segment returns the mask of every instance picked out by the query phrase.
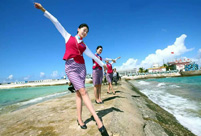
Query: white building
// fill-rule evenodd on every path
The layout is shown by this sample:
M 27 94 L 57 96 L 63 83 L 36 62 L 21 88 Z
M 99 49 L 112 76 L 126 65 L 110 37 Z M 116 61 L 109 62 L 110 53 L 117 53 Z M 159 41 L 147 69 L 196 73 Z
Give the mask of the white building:
M 149 67 L 148 72 L 152 73 L 153 72 L 165 72 L 166 71 L 166 67 L 162 66 L 160 67 L 156 67 L 150 68 Z
M 174 66 L 175 67 L 175 71 L 176 70 L 182 71 L 180 70 L 185 71 L 185 65 L 187 65 L 191 63 L 192 61 L 189 59 L 184 59 L 182 60 L 181 58 L 180 60 L 176 60 L 172 62 L 168 62 L 168 66 Z
M 134 69 L 121 70 L 117 70 L 117 72 L 118 72 L 120 76 L 132 75 L 137 73 L 137 68 L 132 68 Z

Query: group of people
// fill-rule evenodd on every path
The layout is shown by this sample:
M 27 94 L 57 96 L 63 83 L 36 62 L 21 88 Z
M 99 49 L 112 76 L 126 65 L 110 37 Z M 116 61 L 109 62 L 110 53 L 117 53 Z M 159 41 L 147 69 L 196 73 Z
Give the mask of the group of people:
M 112 87 L 112 78 L 113 74 L 112 65 L 115 61 L 121 57 L 117 58 L 113 60 L 114 59 L 105 59 L 106 63 L 105 65 L 103 62 L 104 59 L 99 55 L 102 53 L 102 46 L 98 46 L 96 52 L 95 56 L 83 41 L 83 40 L 87 35 L 89 31 L 89 28 L 87 24 L 82 24 L 78 27 L 76 36 L 71 36 L 64 28 L 55 17 L 48 12 L 40 3 L 34 3 L 35 8 L 39 9 L 44 12 L 44 16 L 51 20 L 52 22 L 63 37 L 65 41 L 65 47 L 66 47 L 63 59 L 65 62 L 65 71 L 68 78 L 72 84 L 75 90 L 76 97 L 77 115 L 77 122 L 81 129 L 87 129 L 87 125 L 83 122 L 82 117 L 82 100 L 92 115 L 94 121 L 95 119 L 97 126 L 99 130 L 102 135 L 108 135 L 106 129 L 103 124 L 103 123 L 100 119 L 96 113 L 88 94 L 88 93 L 85 87 L 85 83 L 86 71 L 85 62 L 83 57 L 83 53 L 85 54 L 92 59 L 93 59 L 93 80 L 94 88 L 95 102 L 98 104 L 102 104 L 103 102 L 101 98 L 101 87 L 103 75 L 103 73 L 102 66 L 106 71 L 107 69 L 107 73 L 106 77 L 109 84 L 107 93 L 111 93 L 110 92 L 111 89 L 114 95 L 116 93 L 115 92 Z M 110 64 L 109 61 L 113 61 Z
M 93 69 L 92 76 L 94 88 L 95 102 L 98 104 L 103 104 L 103 102 L 101 98 L 101 89 L 103 78 L 103 72 L 102 68 L 93 58 Z M 102 58 L 100 55 L 102 52 L 103 48 L 102 46 L 98 46 L 96 50 L 95 56 L 100 60 L 103 61 L 107 62 L 106 63 L 106 67 L 108 68 L 104 70 L 105 73 L 106 71 L 106 77 L 108 84 L 109 82 L 108 88 L 108 92 L 107 90 L 108 95 L 110 93 L 110 89 L 112 90 L 114 95 L 115 95 L 115 91 L 113 89 L 112 85 L 113 73 L 112 64 L 116 62 L 116 60 L 120 58 L 121 57 L 119 57 L 115 59 L 106 58 Z M 112 61 L 110 64 L 109 61 Z

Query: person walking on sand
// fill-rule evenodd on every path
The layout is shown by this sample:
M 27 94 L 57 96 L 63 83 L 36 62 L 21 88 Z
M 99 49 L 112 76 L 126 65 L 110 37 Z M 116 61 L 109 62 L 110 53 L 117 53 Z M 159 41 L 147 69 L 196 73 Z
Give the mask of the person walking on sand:
M 81 128 L 82 129 L 87 129 L 87 127 L 82 120 L 82 101 L 83 99 L 84 103 L 92 115 L 96 122 L 99 130 L 101 133 L 106 135 L 107 132 L 103 124 L 100 119 L 97 115 L 92 104 L 86 89 L 85 88 L 85 83 L 86 71 L 85 62 L 83 57 L 83 53 L 84 53 L 89 57 L 95 60 L 99 65 L 104 67 L 106 69 L 106 65 L 95 56 L 85 44 L 83 40 L 87 35 L 89 31 L 89 28 L 87 24 L 82 24 L 78 27 L 77 31 L 77 35 L 73 37 L 68 33 L 53 15 L 52 15 L 46 10 L 43 7 L 40 3 L 34 3 L 35 8 L 42 10 L 44 12 L 44 16 L 51 20 L 53 24 L 54 24 L 65 40 L 65 44 L 66 48 L 63 60 L 65 60 L 65 71 L 70 81 L 74 86 L 76 93 L 76 98 L 77 114 L 78 118 L 77 120 L 78 124 Z
M 92 66 L 93 70 L 92 74 L 93 80 L 94 90 L 95 100 L 96 104 L 101 104 L 103 103 L 101 97 L 101 88 L 103 77 L 103 71 L 101 66 L 94 60 L 93 61 L 93 68 Z M 96 50 L 95 56 L 102 61 L 106 60 L 110 60 L 115 61 L 109 58 L 105 58 L 105 59 L 100 56 L 101 52 L 102 54 L 102 48 L 103 50 L 102 46 L 98 46 Z
M 113 71 L 112 66 L 113 62 L 109 63 L 108 59 L 107 61 L 106 59 L 107 71 L 106 78 L 109 84 L 108 86 L 108 90 L 107 93 L 110 94 L 110 88 L 112 91 L 114 96 L 116 94 L 114 90 L 113 89 L 112 85 Z M 120 57 L 119 57 L 115 59 L 115 63 L 116 61 L 116 60 L 120 59 Z

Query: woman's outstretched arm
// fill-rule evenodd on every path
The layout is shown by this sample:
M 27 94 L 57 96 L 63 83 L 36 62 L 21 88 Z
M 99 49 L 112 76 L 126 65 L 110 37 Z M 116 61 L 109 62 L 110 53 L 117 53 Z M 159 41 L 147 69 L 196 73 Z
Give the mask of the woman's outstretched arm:
M 65 43 L 68 41 L 71 35 L 66 31 L 56 18 L 52 15 L 39 3 L 34 3 L 35 8 L 39 9 L 44 12 L 44 16 L 51 20 L 57 29 L 61 34 L 64 38 L 65 39 Z
M 117 62 L 115 61 L 121 58 L 122 57 L 118 57 L 115 59 L 114 60 L 113 62 L 110 63 L 112 64 Z
M 107 69 L 105 64 L 92 53 L 90 49 L 86 46 L 86 50 L 84 52 L 86 55 L 92 59 L 93 59 L 101 66 L 105 68 L 103 69 Z

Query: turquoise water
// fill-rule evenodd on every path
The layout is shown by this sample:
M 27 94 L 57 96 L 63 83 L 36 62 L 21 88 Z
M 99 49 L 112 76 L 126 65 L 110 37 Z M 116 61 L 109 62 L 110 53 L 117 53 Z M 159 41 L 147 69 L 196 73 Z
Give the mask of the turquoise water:
M 193 76 L 191 77 L 185 77 L 163 78 L 150 79 L 142 80 L 135 80 L 131 81 L 138 89 L 146 95 L 154 102 L 166 110 L 174 115 L 181 124 L 190 130 L 195 134 L 199 136 L 201 136 L 201 83 L 201 76 Z
M 47 100 L 58 97 L 68 94 L 70 94 L 70 91 L 68 91 L 68 85 L 61 85 L 57 86 L 49 86 L 31 87 L 22 88 L 4 89 L 0 89 L 0 114 L 5 113 L 19 109 L 25 107 L 41 102 Z M 86 87 L 88 87 L 92 86 L 92 84 L 86 84 Z

